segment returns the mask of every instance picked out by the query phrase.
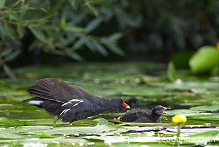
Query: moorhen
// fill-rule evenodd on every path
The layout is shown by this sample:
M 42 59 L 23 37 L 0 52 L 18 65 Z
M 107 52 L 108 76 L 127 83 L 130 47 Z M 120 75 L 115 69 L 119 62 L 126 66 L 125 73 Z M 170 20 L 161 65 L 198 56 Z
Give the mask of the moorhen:
M 59 119 L 65 122 L 70 122 L 69 125 L 74 121 L 84 119 L 90 116 L 96 115 L 105 111 L 113 111 L 114 109 L 127 108 L 131 108 L 120 98 L 102 98 L 88 92 L 80 87 L 71 84 L 63 81 L 51 78 L 46 78 L 35 82 L 36 85 L 31 87 L 26 91 L 30 94 L 36 96 L 29 99 L 23 101 L 36 106 L 45 109 L 50 115 L 59 117 L 56 121 Z
M 170 109 L 165 107 L 164 107 L 160 105 L 158 105 L 154 107 L 151 111 L 147 110 L 136 110 L 127 112 L 127 113 L 119 119 L 123 122 L 128 122 L 145 123 L 159 123 L 161 122 L 160 117 L 164 114 L 169 114 L 165 112 L 166 109 Z
M 138 99 L 134 97 L 132 97 L 130 98 L 126 100 L 125 99 L 125 103 L 129 105 L 130 107 L 130 109 L 134 110 L 138 109 L 139 111 L 140 107 L 140 104 Z M 102 113 L 123 113 L 127 111 L 128 109 L 123 107 L 123 108 L 112 110 L 114 111 L 106 111 Z M 112 117 L 107 117 L 110 118 Z
M 130 98 L 126 100 L 125 99 L 125 103 L 129 105 L 130 107 L 130 109 L 134 110 L 138 109 L 139 111 L 140 107 L 140 104 L 138 99 L 134 97 L 132 97 Z M 129 109 L 127 109 L 123 107 L 123 108 L 120 109 L 114 112 L 115 113 L 122 113 L 127 111 Z
M 125 103 L 129 105 L 131 109 L 140 109 L 140 104 L 138 99 L 134 97 L 132 97 L 130 98 L 126 100 L 125 99 Z M 127 109 L 126 108 L 126 110 L 127 110 Z

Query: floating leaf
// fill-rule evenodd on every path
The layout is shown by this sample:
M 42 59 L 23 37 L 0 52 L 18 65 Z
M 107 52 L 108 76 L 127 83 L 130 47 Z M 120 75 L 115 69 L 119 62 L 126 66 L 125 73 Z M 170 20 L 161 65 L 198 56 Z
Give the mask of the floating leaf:
M 211 46 L 203 46 L 205 47 L 201 47 L 191 58 L 189 62 L 189 63 L 192 73 L 196 74 L 199 73 L 206 72 L 210 72 L 214 67 L 219 65 L 219 52 L 215 47 Z
M 218 105 L 204 106 L 200 106 L 189 108 L 192 110 L 205 111 L 215 111 L 219 110 L 219 105 L 217 104 Z
M 43 133 L 38 137 L 41 138 L 56 138 L 56 136 L 52 136 L 47 134 L 48 133 Z
M 203 132 L 190 135 L 188 136 L 191 137 L 203 137 L 201 138 L 208 137 L 215 137 L 219 134 L 219 130 L 209 130 L 211 131 L 207 131 Z
M 0 137 L 0 140 L 13 140 L 15 138 L 4 137 Z
M 0 123 L 5 124 L 3 125 L 8 127 L 11 126 L 21 126 L 25 125 L 25 123 L 19 120 L 15 119 L 9 119 L 4 117 L 0 117 Z
M 10 86 L 8 83 L 1 80 L 0 81 L 0 86 L 9 88 Z
M 97 126 L 101 126 L 102 125 L 106 126 L 115 127 L 116 129 L 116 125 L 113 123 L 107 121 L 106 119 L 102 118 L 101 118 L 98 123 Z

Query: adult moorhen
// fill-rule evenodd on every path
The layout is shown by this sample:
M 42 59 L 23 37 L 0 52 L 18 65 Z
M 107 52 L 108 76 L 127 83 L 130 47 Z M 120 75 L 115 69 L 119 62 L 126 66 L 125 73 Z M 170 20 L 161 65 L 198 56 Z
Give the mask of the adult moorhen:
M 130 107 L 130 109 L 135 110 L 137 109 L 138 111 L 140 108 L 140 104 L 138 99 L 134 97 L 132 97 L 130 98 L 126 100 L 125 99 L 125 103 L 129 105 Z M 101 113 L 123 113 L 127 111 L 128 109 L 123 107 L 123 108 L 112 110 L 114 111 L 107 111 Z M 108 116 L 107 118 L 109 119 L 110 118 L 115 118 L 111 116 L 111 117 Z
M 129 105 L 130 107 L 130 109 L 134 110 L 138 109 L 139 111 L 140 107 L 140 104 L 138 99 L 134 97 L 132 97 L 130 98 L 126 100 L 125 99 L 125 103 Z M 129 109 L 127 109 L 123 107 L 123 108 L 120 109 L 114 112 L 115 113 L 122 113 L 127 111 Z
M 129 105 L 131 109 L 140 109 L 140 104 L 138 99 L 134 97 L 132 97 L 130 98 L 126 100 L 125 99 L 125 103 Z M 127 109 L 126 108 L 126 110 L 127 110 Z
M 49 114 L 53 116 L 57 116 L 58 118 L 64 122 L 70 122 L 70 125 L 74 121 L 84 119 L 90 116 L 96 115 L 105 111 L 113 111 L 114 109 L 127 108 L 131 108 L 120 98 L 102 98 L 90 93 L 83 89 L 79 87 L 63 81 L 51 78 L 46 78 L 35 82 L 36 85 L 31 87 L 26 91 L 30 94 L 36 96 L 29 99 L 23 101 L 36 106 L 45 109 Z
M 169 114 L 165 112 L 166 109 L 170 109 L 165 107 L 164 107 L 160 105 L 158 105 L 154 107 L 151 111 L 147 110 L 140 110 L 130 111 L 125 114 L 125 115 L 120 118 L 121 121 L 124 122 L 128 122 L 145 123 L 159 123 L 161 122 L 160 117 L 161 116 L 164 114 Z

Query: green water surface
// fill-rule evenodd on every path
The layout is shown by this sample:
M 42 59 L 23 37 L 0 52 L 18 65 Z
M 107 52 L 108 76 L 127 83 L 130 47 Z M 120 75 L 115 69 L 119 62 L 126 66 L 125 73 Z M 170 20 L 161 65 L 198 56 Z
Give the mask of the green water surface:
M 149 63 L 77 63 L 73 64 L 67 64 L 56 66 L 35 66 L 18 68 L 14 71 L 17 75 L 17 80 L 4 79 L 0 79 L 0 146 L 41 146 L 110 146 L 126 147 L 145 146 L 191 146 L 201 145 L 204 146 L 219 146 L 218 130 L 219 122 L 219 77 L 208 77 L 191 75 L 188 71 L 177 71 L 177 76 L 178 80 L 175 82 L 169 82 L 166 77 L 166 66 L 161 64 Z M 116 120 L 107 120 L 107 115 L 116 118 L 125 114 L 124 113 L 114 114 L 102 114 L 74 122 L 72 126 L 60 121 L 57 122 L 58 127 L 54 128 L 52 126 L 53 117 L 47 114 L 44 110 L 22 102 L 23 100 L 32 97 L 25 92 L 28 87 L 32 86 L 34 81 L 47 77 L 60 79 L 79 86 L 96 95 L 103 97 L 120 97 L 125 100 L 131 97 L 135 97 L 139 99 L 143 109 L 150 109 L 154 106 L 159 104 L 172 109 L 167 111 L 170 115 L 166 115 L 162 116 L 162 123 L 123 123 Z M 179 141 L 176 141 L 176 136 L 177 126 L 171 122 L 171 117 L 176 114 L 182 114 L 186 115 L 188 120 L 181 130 L 181 136 Z

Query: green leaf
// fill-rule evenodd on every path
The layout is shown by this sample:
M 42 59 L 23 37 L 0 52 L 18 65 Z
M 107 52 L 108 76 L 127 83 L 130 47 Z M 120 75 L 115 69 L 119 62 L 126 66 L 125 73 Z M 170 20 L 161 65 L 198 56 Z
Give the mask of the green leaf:
M 61 29 L 67 30 L 65 31 L 79 32 L 83 32 L 86 30 L 84 28 L 76 26 L 70 25 L 65 25 L 61 27 L 63 28 Z
M 5 63 L 3 66 L 3 69 L 6 75 L 11 78 L 11 79 L 16 80 L 16 77 L 13 72 L 10 68 L 11 67 L 8 67 Z
M 114 123 L 109 122 L 105 119 L 104 118 L 100 118 L 99 123 L 98 121 L 97 126 L 104 125 L 112 125 L 113 124 L 113 126 L 116 126 Z
M 192 110 L 205 111 L 215 111 L 219 110 L 219 105 L 212 105 L 208 106 L 198 106 L 190 108 Z
M 94 7 L 93 6 L 89 1 L 86 1 L 85 4 L 93 14 L 97 17 L 98 17 L 98 12 L 96 8 Z
M 85 28 L 87 33 L 91 32 L 92 31 L 98 27 L 102 21 L 102 19 L 101 18 L 98 18 L 94 19 L 87 24 L 86 28 Z
M 174 65 L 173 62 L 169 62 L 167 69 L 167 74 L 166 72 L 168 80 L 170 80 L 172 82 L 176 81 L 177 77 L 176 76 L 176 70 Z
M 113 42 L 118 40 L 123 37 L 123 34 L 121 33 L 115 33 L 113 34 L 108 37 L 107 36 L 107 40 L 109 40 Z
M 191 137 L 216 137 L 219 133 L 219 131 L 217 130 L 209 130 L 211 131 L 207 131 L 203 132 L 190 135 L 188 136 Z
M 39 134 L 39 138 L 56 138 L 56 136 L 52 136 L 47 134 L 48 133 L 42 133 L 40 136 Z
M 219 65 L 219 51 L 215 48 L 217 47 L 209 46 L 203 46 L 205 47 L 201 47 L 191 58 L 189 62 L 189 63 L 192 73 L 196 74 L 199 73 L 206 72 L 210 72 L 214 67 Z
M 10 88 L 10 87 L 9 83 L 8 83 L 4 81 L 0 80 L 0 85 L 1 87 L 5 87 Z
M 219 66 L 214 66 L 212 70 L 210 71 L 210 75 L 213 76 L 217 76 L 219 72 Z
M 6 49 L 5 48 L 2 52 L 1 50 L 0 56 L 4 57 L 8 55 L 13 52 L 13 49 L 9 48 Z
M 22 51 L 18 49 L 13 52 L 7 55 L 4 59 L 7 63 L 8 62 L 14 60 L 21 52 Z
M 70 50 L 67 50 L 65 51 L 66 55 L 67 55 L 73 59 L 78 61 L 82 61 L 83 59 L 80 55 L 75 52 Z
M 61 20 L 61 26 L 65 26 L 66 24 L 66 17 L 62 17 Z
M 46 36 L 44 34 L 42 30 L 35 28 L 29 27 L 29 28 L 36 38 L 43 42 L 47 42 Z
M 21 26 L 17 26 L 17 32 L 19 35 L 19 37 L 23 37 L 25 32 L 25 28 Z
M 80 38 L 79 40 L 74 43 L 73 48 L 77 48 L 75 49 L 82 47 L 87 40 L 84 38 Z
M 0 117 L 0 123 L 5 124 L 3 125 L 8 127 L 11 126 L 21 126 L 25 125 L 25 123 L 19 120 L 15 119 L 9 119 L 4 117 Z
M 125 54 L 123 50 L 118 47 L 115 43 L 110 43 L 112 42 L 105 44 L 111 51 L 117 54 L 122 56 L 123 55 Z
M 12 26 L 8 24 L 6 24 L 4 30 L 5 28 L 5 31 L 10 38 L 13 39 L 14 39 L 16 35 L 15 34 L 14 30 Z
M 84 42 L 87 47 L 92 51 L 95 52 L 96 50 L 96 48 L 92 41 L 88 40 L 87 40 Z
M 104 46 L 102 46 L 99 42 L 95 41 L 92 41 L 92 42 L 96 48 L 95 49 L 104 56 L 107 56 L 108 54 Z
M 99 128 L 99 126 L 104 126 L 110 129 L 111 130 L 116 130 L 117 128 L 117 127 L 114 123 L 110 122 L 109 122 L 105 119 L 104 118 L 100 118 L 100 119 L 97 125 L 95 126 Z
M 0 9 L 2 9 L 5 5 L 5 0 L 0 0 Z
M 0 140 L 13 140 L 15 138 L 4 137 L 0 137 Z

